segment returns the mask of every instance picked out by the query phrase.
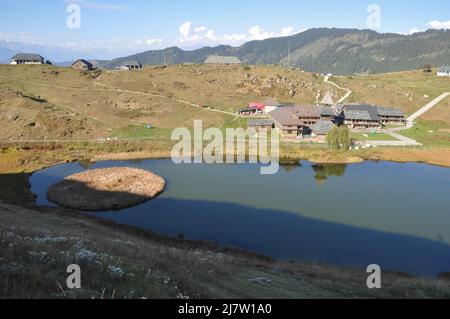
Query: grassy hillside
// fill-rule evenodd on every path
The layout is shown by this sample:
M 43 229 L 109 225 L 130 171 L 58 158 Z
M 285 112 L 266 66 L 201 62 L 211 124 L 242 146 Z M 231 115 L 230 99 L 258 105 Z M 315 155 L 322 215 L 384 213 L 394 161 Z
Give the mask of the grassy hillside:
M 335 88 L 324 84 L 321 78 L 310 74 L 270 67 L 256 67 L 249 69 L 237 67 L 173 66 L 165 68 L 153 67 L 146 68 L 140 72 L 119 72 L 109 71 L 86 73 L 70 69 L 47 66 L 17 66 L 1 65 L 0 70 L 0 111 L 2 115 L 0 134 L 2 140 L 17 139 L 96 139 L 102 137 L 137 137 L 153 138 L 169 137 L 172 129 L 178 127 L 192 127 L 194 119 L 201 119 L 206 127 L 210 126 L 221 127 L 236 126 L 239 122 L 234 113 L 247 105 L 251 101 L 261 101 L 268 97 L 278 97 L 281 102 L 302 103 L 313 103 L 330 89 L 337 98 L 341 92 Z M 148 123 L 154 126 L 154 130 L 144 129 Z M 209 108 L 198 108 L 198 103 Z
M 138 72 L 102 71 L 87 73 L 65 68 L 46 66 L 17 66 L 1 65 L 0 73 L 0 140 L 95 140 L 102 138 L 143 139 L 155 141 L 169 139 L 173 129 L 179 127 L 192 127 L 194 119 L 203 120 L 205 127 L 246 127 L 246 119 L 237 118 L 236 112 L 252 101 L 262 101 L 271 96 L 283 103 L 306 104 L 317 103 L 328 90 L 336 101 L 346 92 L 323 81 L 323 77 L 309 73 L 273 66 L 244 67 L 238 66 L 177 65 L 166 67 L 147 67 Z M 409 71 L 398 73 L 334 77 L 332 81 L 354 92 L 346 102 L 371 103 L 401 108 L 406 114 L 411 114 L 444 92 L 450 91 L 450 80 L 420 71 Z M 450 138 L 449 98 L 423 116 L 422 120 L 430 126 L 439 128 L 436 132 L 428 133 L 431 129 L 421 130 L 426 135 L 417 139 L 427 145 L 446 145 L 445 140 Z M 440 135 L 430 137 L 426 134 Z M 147 128 L 149 123 L 153 128 Z
M 441 77 L 437 77 L 435 72 L 431 73 L 425 73 L 420 70 L 413 71 L 372 75 L 366 75 L 335 77 L 332 78 L 333 81 L 344 87 L 350 88 L 353 92 L 347 102 L 362 102 L 395 107 L 399 108 L 408 114 L 412 114 L 426 104 L 443 93 L 450 91 L 450 78 Z M 445 100 L 429 113 L 424 114 L 424 119 L 431 120 L 449 120 L 449 112 L 447 106 L 449 102 Z
M 261 101 L 268 97 L 275 97 L 284 103 L 315 103 L 328 90 L 332 91 L 335 98 L 343 93 L 329 85 L 325 85 L 322 78 L 309 73 L 304 73 L 279 67 L 265 66 L 252 67 L 248 68 L 239 66 L 177 65 L 166 67 L 149 67 L 140 72 L 108 72 L 101 75 L 100 81 L 115 87 L 144 92 L 152 92 L 172 97 L 178 97 L 196 104 L 203 104 L 214 108 L 231 112 L 235 112 L 247 106 L 250 101 Z

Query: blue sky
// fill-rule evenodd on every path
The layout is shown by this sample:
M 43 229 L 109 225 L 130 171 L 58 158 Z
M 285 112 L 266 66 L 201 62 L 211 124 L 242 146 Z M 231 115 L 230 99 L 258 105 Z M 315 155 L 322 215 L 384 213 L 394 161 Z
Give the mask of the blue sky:
M 187 49 L 208 45 L 225 44 L 238 45 L 249 40 L 293 34 L 309 28 L 318 27 L 336 27 L 367 28 L 368 5 L 377 4 L 381 10 L 380 28 L 376 31 L 407 33 L 432 28 L 450 28 L 450 2 L 439 0 L 371 0 L 325 0 L 317 1 L 283 0 L 272 1 L 260 0 L 77 0 L 0 0 L 0 41 L 22 41 L 69 48 L 87 49 L 104 48 L 122 51 L 141 51 L 145 49 L 157 49 L 174 45 Z M 80 6 L 81 24 L 79 29 L 69 29 L 66 22 L 69 15 L 66 11 L 68 6 L 72 1 Z

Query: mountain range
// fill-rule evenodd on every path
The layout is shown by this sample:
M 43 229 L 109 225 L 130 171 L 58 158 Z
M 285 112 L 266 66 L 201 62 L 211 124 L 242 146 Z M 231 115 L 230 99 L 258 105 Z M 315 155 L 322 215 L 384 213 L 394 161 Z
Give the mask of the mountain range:
M 214 47 L 206 47 L 191 51 L 185 51 L 177 47 L 173 47 L 162 50 L 149 51 L 108 61 L 100 61 L 99 66 L 106 68 L 115 68 L 126 60 L 137 60 L 146 65 L 176 64 L 187 63 L 203 63 L 209 55 L 237 56 L 246 64 L 252 65 L 256 64 L 260 65 L 271 64 L 297 67 L 309 72 L 343 74 L 368 73 L 379 73 L 417 69 L 429 64 L 436 66 L 450 64 L 450 30 L 430 30 L 410 35 L 405 35 L 394 33 L 379 33 L 369 30 L 326 28 L 319 28 L 308 30 L 292 36 L 248 42 L 238 47 L 222 45 Z
M 450 65 L 450 30 L 430 30 L 410 35 L 406 35 L 394 33 L 380 33 L 370 30 L 327 28 L 315 28 L 290 36 L 249 42 L 237 47 L 222 45 L 187 51 L 176 47 L 172 47 L 161 50 L 154 50 L 114 59 L 108 60 L 110 52 L 87 52 L 58 48 L 40 46 L 32 47 L 0 43 L 0 62 L 7 63 L 12 54 L 24 50 L 38 53 L 49 59 L 57 65 L 64 66 L 71 65 L 69 61 L 81 58 L 97 57 L 96 63 L 100 68 L 113 69 L 119 66 L 126 60 L 137 60 L 146 65 L 178 64 L 187 63 L 201 64 L 211 55 L 235 56 L 241 59 L 245 65 L 281 65 L 299 68 L 309 72 L 341 74 L 372 73 L 381 73 L 417 69 L 429 64 L 433 66 Z M 103 55 L 103 59 L 97 59 Z

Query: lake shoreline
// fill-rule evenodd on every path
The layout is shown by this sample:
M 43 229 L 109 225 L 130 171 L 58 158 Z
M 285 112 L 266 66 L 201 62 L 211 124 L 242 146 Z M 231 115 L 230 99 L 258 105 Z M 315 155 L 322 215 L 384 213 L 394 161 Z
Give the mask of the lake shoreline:
M 311 276 L 314 280 L 314 295 L 318 297 L 339 296 L 346 298 L 363 297 L 397 297 L 400 290 L 402 296 L 408 296 L 412 298 L 422 296 L 409 289 L 413 281 L 417 287 L 442 286 L 442 281 L 434 279 L 409 275 L 397 272 L 386 272 L 387 288 L 382 291 L 369 291 L 360 284 L 365 282 L 366 274 L 364 269 L 358 269 L 322 264 L 288 263 L 241 249 L 221 248 L 203 241 L 192 241 L 180 238 L 169 238 L 149 231 L 115 223 L 111 221 L 59 208 L 38 207 L 35 202 L 35 198 L 30 190 L 29 177 L 36 171 L 66 163 L 85 161 L 86 157 L 78 155 L 72 155 L 54 150 L 42 152 L 11 152 L 8 157 L 0 158 L 1 181 L 0 186 L 0 208 L 4 209 L 4 204 L 13 205 L 20 211 L 27 209 L 36 212 L 30 214 L 26 223 L 22 221 L 21 216 L 16 213 L 12 214 L 9 221 L 11 225 L 31 225 L 35 218 L 37 223 L 52 222 L 52 227 L 48 229 L 57 236 L 60 227 L 67 228 L 67 224 L 79 225 L 91 225 L 88 229 L 100 227 L 105 235 L 118 240 L 125 240 L 120 238 L 128 238 L 134 241 L 145 241 L 145 245 L 161 245 L 161 250 L 174 251 L 174 247 L 184 254 L 189 254 L 191 250 L 205 253 L 209 251 L 216 256 L 225 256 L 232 259 L 243 260 L 233 267 L 234 272 L 257 273 L 260 277 L 262 270 L 264 275 L 279 281 L 281 275 L 285 287 L 279 287 L 280 296 L 301 298 L 301 289 L 294 294 L 288 288 L 292 276 L 300 276 L 302 281 Z M 90 156 L 90 159 L 100 159 L 111 156 L 117 160 L 140 160 L 143 154 L 147 159 L 161 159 L 165 157 L 163 152 L 130 152 L 121 154 L 119 159 L 117 154 L 105 154 L 96 156 Z M 230 295 L 201 294 L 205 297 L 232 297 L 236 298 L 248 296 L 244 293 L 248 288 L 248 278 L 244 278 Z M 335 283 L 332 287 L 321 286 L 321 282 L 330 280 Z M 125 251 L 121 257 L 125 262 L 129 261 Z M 169 275 L 173 278 L 178 270 L 170 270 Z M 90 239 L 96 245 L 104 245 L 103 241 L 97 241 Z M 254 291 L 252 296 L 257 296 L 265 291 Z M 349 293 L 335 293 L 341 289 Z M 84 234 L 86 226 L 80 227 Z M 289 274 L 289 278 L 284 278 L 284 273 Z M 272 296 L 262 294 L 262 298 Z M 270 269 L 279 269 L 275 273 Z M 295 158 L 288 161 L 296 162 Z M 209 285 L 213 285 L 208 278 Z M 45 279 L 44 272 L 41 277 Z
M 432 150 L 432 154 L 426 153 L 418 153 L 421 151 L 397 150 L 384 149 L 380 152 L 372 152 L 358 155 L 344 153 L 344 157 L 341 152 L 338 156 L 326 156 L 322 158 L 317 154 L 313 154 L 308 156 L 298 155 L 280 156 L 280 163 L 300 161 L 308 161 L 317 164 L 355 164 L 362 163 L 366 161 L 385 161 L 397 163 L 414 163 L 425 164 L 442 167 L 450 168 L 450 150 L 442 150 L 442 152 Z M 171 159 L 171 152 L 165 152 L 140 151 L 138 152 L 101 153 L 93 155 L 90 159 L 93 163 L 104 161 L 119 161 L 161 159 Z M 448 159 L 440 157 L 442 153 L 449 156 Z

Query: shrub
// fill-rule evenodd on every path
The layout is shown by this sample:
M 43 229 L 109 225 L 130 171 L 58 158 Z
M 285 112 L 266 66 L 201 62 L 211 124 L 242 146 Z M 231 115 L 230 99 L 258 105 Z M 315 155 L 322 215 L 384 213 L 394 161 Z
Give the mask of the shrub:
M 334 150 L 347 150 L 349 149 L 351 145 L 350 132 L 348 127 L 346 126 L 341 126 L 339 127 L 333 127 L 327 135 L 326 137 L 326 141 L 329 147 Z

